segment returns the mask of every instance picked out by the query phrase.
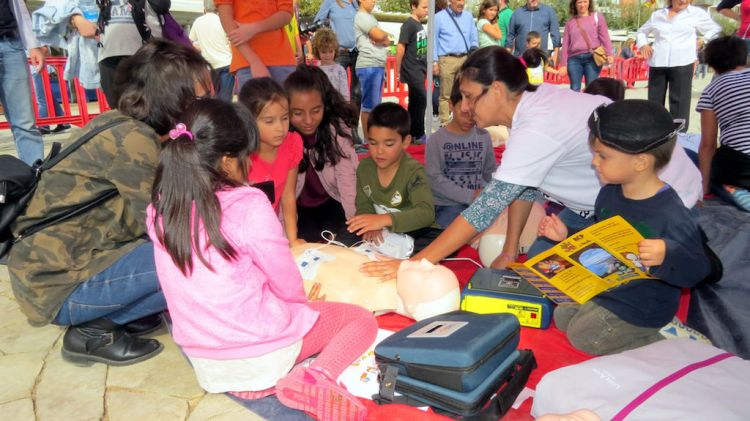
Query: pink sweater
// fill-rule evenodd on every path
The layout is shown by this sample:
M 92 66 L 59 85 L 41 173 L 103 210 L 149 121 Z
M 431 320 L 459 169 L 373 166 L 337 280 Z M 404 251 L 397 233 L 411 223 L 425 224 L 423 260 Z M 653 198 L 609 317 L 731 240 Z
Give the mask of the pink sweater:
M 318 313 L 308 307 L 301 278 L 278 218 L 264 193 L 250 186 L 217 192 L 222 208 L 221 230 L 238 253 L 236 261 L 226 261 L 213 247 L 204 251 L 204 256 L 214 267 L 213 273 L 195 257 L 192 274 L 184 277 L 155 236 L 153 225 L 154 209 L 149 205 L 147 219 L 148 233 L 154 243 L 156 268 L 173 323 L 172 336 L 188 356 L 217 359 L 235 359 L 259 356 L 301 340 L 317 320 Z
M 611 41 L 608 32 L 608 27 L 604 15 L 594 11 L 593 15 L 585 16 L 581 16 L 569 19 L 565 26 L 562 47 L 562 54 L 560 62 L 560 66 L 567 66 L 567 58 L 588 52 L 590 51 L 576 21 L 578 20 L 582 29 L 586 32 L 592 49 L 603 46 L 608 56 L 613 56 Z M 595 20 L 594 14 L 598 15 Z

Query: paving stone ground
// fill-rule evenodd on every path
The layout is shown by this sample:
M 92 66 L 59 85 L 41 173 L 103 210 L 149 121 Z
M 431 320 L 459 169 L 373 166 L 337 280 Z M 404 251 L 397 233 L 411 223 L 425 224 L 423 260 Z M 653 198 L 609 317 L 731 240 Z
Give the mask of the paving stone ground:
M 94 420 L 125 421 L 146 419 L 183 421 L 216 420 L 261 420 L 263 419 L 223 395 L 207 394 L 198 385 L 191 368 L 164 328 L 152 335 L 166 345 L 164 351 L 153 359 L 129 367 L 108 367 L 102 364 L 95 364 L 89 367 L 79 367 L 65 362 L 60 355 L 63 329 L 55 326 L 36 328 L 30 326 L 20 311 L 12 293 L 6 266 L 0 265 L 0 419 L 48 421 L 57 420 Z M 15 153 L 9 130 L 0 130 L 0 153 Z M 645 84 L 641 81 L 635 89 L 628 89 L 627 98 L 646 98 Z M 700 93 L 710 79 L 694 82 L 693 95 L 693 109 Z M 699 116 L 693 111 L 689 132 L 699 133 Z M 70 134 L 58 134 L 44 137 L 47 147 L 53 140 L 65 140 Z
M 0 420 L 93 420 L 126 421 L 151 419 L 168 421 L 231 420 L 257 421 L 261 418 L 223 395 L 207 394 L 198 386 L 191 368 L 165 329 L 156 332 L 151 336 L 163 342 L 166 348 L 156 357 L 142 363 L 125 367 L 110 367 L 100 364 L 82 368 L 63 361 L 60 351 L 64 329 L 56 326 L 37 328 L 30 326 L 20 311 L 11 290 L 7 267 L 0 265 Z

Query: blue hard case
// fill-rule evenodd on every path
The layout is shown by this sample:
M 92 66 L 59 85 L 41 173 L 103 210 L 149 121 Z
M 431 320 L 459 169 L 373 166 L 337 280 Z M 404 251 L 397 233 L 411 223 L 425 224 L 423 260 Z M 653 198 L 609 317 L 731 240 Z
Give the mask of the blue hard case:
M 395 333 L 376 346 L 375 351 L 376 360 L 379 365 L 390 365 L 398 368 L 399 374 L 411 379 L 450 389 L 459 392 L 473 392 L 509 360 L 514 360 L 512 356 L 519 344 L 520 325 L 515 315 L 506 313 L 496 314 L 479 314 L 461 311 L 456 311 L 426 319 Z

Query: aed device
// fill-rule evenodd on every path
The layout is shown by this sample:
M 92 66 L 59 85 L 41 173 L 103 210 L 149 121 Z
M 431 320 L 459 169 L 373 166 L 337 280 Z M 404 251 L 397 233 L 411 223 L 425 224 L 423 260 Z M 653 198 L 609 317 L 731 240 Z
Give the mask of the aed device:
M 479 268 L 471 278 L 467 286 L 462 292 L 461 309 L 467 311 L 483 314 L 492 313 L 511 313 L 517 316 L 522 326 L 545 329 L 549 326 L 552 317 L 553 303 L 527 281 L 512 270 L 501 270 L 485 268 Z

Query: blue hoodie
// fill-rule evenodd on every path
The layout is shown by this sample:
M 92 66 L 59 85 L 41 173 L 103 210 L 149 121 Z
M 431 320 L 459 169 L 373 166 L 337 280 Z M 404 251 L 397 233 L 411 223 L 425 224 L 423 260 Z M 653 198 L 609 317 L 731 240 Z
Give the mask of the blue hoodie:
M 530 10 L 527 5 L 522 6 L 515 10 L 510 20 L 508 27 L 508 35 L 506 41 L 506 47 L 513 49 L 514 55 L 519 56 L 526 50 L 526 37 L 529 32 L 535 31 L 541 34 L 541 50 L 546 51 L 549 49 L 559 48 L 561 45 L 561 41 L 558 18 L 555 12 L 550 6 L 540 3 L 538 9 Z M 548 48 L 547 43 L 549 33 L 551 35 L 553 47 Z

